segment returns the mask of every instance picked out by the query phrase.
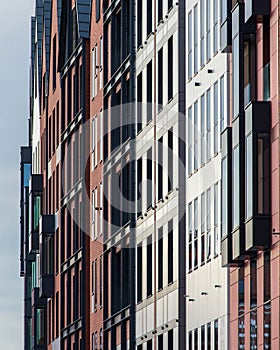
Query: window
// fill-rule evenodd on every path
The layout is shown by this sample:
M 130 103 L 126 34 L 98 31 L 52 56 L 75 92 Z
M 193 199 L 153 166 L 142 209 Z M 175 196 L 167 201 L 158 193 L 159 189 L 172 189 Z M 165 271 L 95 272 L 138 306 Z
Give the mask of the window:
M 239 176 L 240 172 L 239 157 L 239 146 L 237 146 L 233 151 L 233 228 L 235 228 L 239 226 L 240 216 L 239 210 L 240 202 L 240 190 L 239 185 L 240 187 Z
M 206 138 L 207 156 L 207 161 L 209 161 L 211 157 L 211 93 L 210 89 L 208 89 L 206 95 Z
M 245 309 L 244 308 L 244 271 L 244 267 L 240 267 L 238 271 L 238 312 L 239 316 L 244 314 Z
M 218 83 L 217 81 L 214 85 L 214 154 L 216 154 L 218 153 L 219 141 L 219 133 L 218 126 L 219 126 L 218 122 L 219 118 L 218 107 Z
M 147 153 L 147 189 L 146 187 L 147 193 L 146 191 L 147 199 L 147 209 L 151 207 L 152 205 L 153 197 L 153 193 L 152 178 L 153 172 L 152 165 L 153 167 L 152 156 L 152 148 L 150 148 Z
M 97 237 L 96 220 L 96 207 L 97 203 L 96 196 L 97 189 L 94 189 L 92 192 L 92 218 L 91 216 L 92 224 L 92 240 L 95 240 Z
M 194 332 L 194 350 L 199 350 L 198 347 L 198 329 L 195 329 Z
M 201 328 L 201 350 L 205 350 L 205 327 L 204 324 Z
M 266 302 L 270 300 L 271 296 L 270 281 L 271 281 L 270 276 L 271 273 L 270 268 L 270 251 L 265 251 L 264 254 L 264 268 L 263 266 L 264 272 L 264 302 Z
M 97 92 L 96 89 L 96 78 L 97 76 L 96 71 L 97 61 L 96 57 L 97 49 L 95 48 L 93 48 L 91 53 L 92 59 L 92 91 L 92 98 L 94 98 L 95 97 Z
M 98 134 L 97 121 L 98 118 L 95 116 L 92 121 L 92 171 L 97 165 L 97 160 L 98 156 L 96 147 L 97 143 Z
M 100 0 L 96 0 L 96 21 L 97 23 L 100 19 Z
M 200 58 L 201 59 L 200 63 L 202 67 L 205 63 L 205 0 L 201 0 L 200 3 L 200 23 L 201 27 L 200 29 L 201 33 L 200 48 Z
M 153 8 L 152 2 L 151 0 L 147 0 L 147 36 L 149 36 L 151 34 L 152 30 L 152 6 Z
M 205 213 L 205 194 L 204 192 L 201 196 L 201 263 L 203 264 L 205 261 L 205 218 L 206 220 Z
M 173 329 L 172 329 L 168 331 L 168 350 L 173 350 Z
M 194 201 L 194 268 L 197 268 L 198 264 L 198 199 L 197 197 Z
M 264 305 L 264 316 L 263 327 L 264 345 L 264 349 L 266 350 L 270 350 L 271 348 L 271 303 L 269 302 Z
M 240 92 L 239 69 L 240 71 L 239 64 L 240 59 L 239 56 L 239 36 L 238 36 L 233 39 L 232 46 L 232 55 L 233 83 L 233 120 L 239 113 L 239 96 Z
M 173 0 L 168 0 L 168 10 L 170 10 L 172 8 L 173 4 Z
M 153 345 L 152 340 L 151 338 L 147 343 L 147 350 L 152 350 L 153 349 Z
M 206 0 L 206 59 L 207 61 L 210 60 L 211 54 L 211 46 L 210 29 L 211 12 L 210 10 L 211 2 Z
M 211 251 L 211 214 L 211 190 L 209 189 L 206 194 L 207 198 L 206 197 L 207 203 L 207 240 L 207 250 L 206 254 L 207 260 L 210 259 Z
M 103 305 L 103 256 L 100 256 L 100 275 L 99 288 L 100 286 L 99 290 L 100 296 L 99 294 L 100 298 L 100 309 Z
M 193 161 L 194 166 L 194 170 L 195 172 L 198 168 L 198 102 L 197 100 L 194 104 L 194 140 L 194 163 Z
M 141 45 L 142 41 L 142 28 L 143 24 L 142 13 L 142 9 L 143 3 L 142 5 L 142 0 L 138 0 L 137 3 L 137 46 L 139 47 Z
M 173 258 L 174 260 L 173 254 L 174 256 L 173 247 L 173 220 L 170 220 L 168 223 L 168 284 L 172 283 L 174 278 L 173 275 Z
M 162 334 L 158 336 L 158 350 L 163 350 L 163 334 Z
M 218 204 L 219 200 L 218 193 L 218 184 L 215 184 L 214 189 L 214 253 L 216 256 L 219 252 L 219 244 L 218 246 L 219 241 L 218 226 L 219 222 L 218 217 Z
M 98 350 L 98 337 L 97 332 L 94 332 L 92 335 L 92 350 Z
M 100 40 L 100 53 L 99 62 L 100 78 L 100 89 L 102 89 L 103 85 L 103 37 L 101 37 Z
M 249 103 L 251 99 L 250 92 L 251 87 L 250 80 L 250 43 L 246 41 L 245 43 L 244 41 L 244 106 L 245 106 Z
M 46 320 L 45 309 L 42 308 L 38 308 L 37 311 L 36 318 L 37 324 L 36 331 L 37 329 L 36 336 L 36 344 L 41 345 L 45 345 L 46 343 Z
M 193 270 L 192 269 L 192 254 L 193 256 L 192 247 L 193 234 L 192 230 L 193 224 L 192 205 L 192 201 L 188 206 L 188 223 L 189 241 L 189 271 Z
M 246 160 L 246 219 L 251 218 L 253 214 L 253 188 L 252 184 L 253 176 L 253 135 L 251 132 L 248 137 L 247 135 L 246 138 L 246 154 L 245 152 Z
M 97 308 L 97 260 L 94 260 L 92 263 L 92 311 L 93 313 L 96 312 Z
M 160 227 L 158 231 L 158 290 L 161 290 L 163 287 L 163 227 Z
M 270 20 L 266 18 L 264 18 L 263 23 L 263 99 L 267 102 L 270 98 Z
M 103 348 L 103 331 L 104 330 L 100 329 L 100 350 L 104 349 Z
M 99 227 L 99 232 L 100 236 L 102 235 L 103 231 L 103 185 L 101 182 L 99 189 L 99 218 L 100 222 Z
M 163 196 L 163 137 L 161 137 L 158 141 L 158 184 L 157 188 L 158 192 L 158 200 L 160 200 Z
M 221 133 L 224 129 L 225 127 L 225 105 L 224 100 L 227 96 L 227 94 L 225 92 L 224 80 L 225 80 L 224 76 L 222 76 L 220 80 L 220 131 Z
M 218 350 L 219 348 L 219 331 L 218 324 L 218 320 L 217 318 L 214 322 L 214 350 Z
M 250 285 L 250 305 L 251 309 L 256 307 L 257 305 L 257 271 L 256 260 L 251 260 L 250 263 Z
M 258 165 L 257 166 L 258 172 L 257 170 L 258 178 L 258 214 L 269 214 L 270 199 L 269 196 L 270 191 L 269 186 L 269 171 L 270 167 L 269 165 L 270 153 L 269 148 L 270 142 L 270 138 L 268 133 L 258 133 L 257 138 L 258 156 L 257 161 Z
M 242 350 L 245 349 L 245 327 L 244 316 L 240 317 L 239 316 L 238 323 L 238 349 Z
M 168 192 L 170 192 L 173 188 L 173 149 L 173 130 L 172 128 L 168 130 Z
M 188 79 L 192 79 L 191 78 L 193 74 L 192 67 L 192 51 L 193 47 L 192 42 L 192 13 L 191 10 L 188 14 Z
M 53 39 L 53 61 L 52 65 L 53 73 L 52 79 L 53 81 L 53 90 L 57 89 L 56 88 L 56 81 L 57 65 L 57 58 L 56 35 L 55 35 Z M 37 80 L 37 77 L 36 78 Z
M 194 73 L 195 75 L 198 71 L 198 8 L 197 4 L 194 8 Z
M 204 93 L 201 97 L 201 114 L 200 112 L 201 118 L 200 122 L 201 126 L 201 152 L 200 159 L 201 165 L 204 165 L 205 163 L 205 151 L 206 147 L 205 132 L 205 97 Z
M 152 295 L 152 263 L 153 265 L 152 256 L 153 256 L 152 251 L 152 236 L 149 236 L 147 240 L 147 297 L 148 297 Z
M 192 138 L 193 134 L 192 129 L 193 129 L 192 116 L 192 108 L 191 106 L 188 110 L 188 172 L 189 176 L 192 172 L 193 170 L 192 166 L 193 162 L 192 146 L 193 142 Z
M 152 108 L 152 90 L 153 92 L 152 85 L 152 60 L 148 63 L 147 68 L 147 106 L 147 123 L 151 121 L 153 119 L 153 115 L 151 114 L 153 113 Z
M 142 111 L 141 102 L 143 101 L 142 92 L 142 71 L 137 77 L 137 132 L 139 132 L 142 128 Z
M 211 324 L 210 321 L 207 325 L 207 350 L 211 350 Z
M 256 309 L 250 312 L 250 350 L 254 350 L 258 348 L 257 339 L 257 309 Z
M 143 301 L 142 300 L 142 277 L 143 279 L 142 272 L 142 246 L 140 245 L 138 245 L 137 250 L 137 302 Z
M 191 350 L 193 349 L 193 344 L 192 331 L 189 332 L 188 343 L 188 349 Z
M 218 29 L 218 0 L 214 0 L 213 7 L 213 14 L 214 20 L 213 27 L 214 41 L 213 39 L 214 45 L 214 52 L 215 54 L 218 50 L 218 34 L 219 30 Z
M 159 111 L 162 107 L 163 101 L 163 48 L 161 48 L 158 53 L 158 107 Z
M 101 109 L 99 116 L 99 130 L 100 128 L 99 139 L 100 155 L 100 163 L 103 159 L 103 112 Z
M 173 36 L 171 36 L 168 41 L 168 101 L 170 101 L 173 97 Z
M 159 0 L 157 1 L 158 5 L 158 24 L 163 18 L 163 0 Z
M 226 156 L 222 161 L 221 167 L 222 175 L 222 183 L 221 181 L 222 186 L 221 191 L 222 191 L 221 195 L 221 204 L 222 224 L 222 237 L 223 237 L 227 236 L 228 232 L 228 181 L 228 159 Z

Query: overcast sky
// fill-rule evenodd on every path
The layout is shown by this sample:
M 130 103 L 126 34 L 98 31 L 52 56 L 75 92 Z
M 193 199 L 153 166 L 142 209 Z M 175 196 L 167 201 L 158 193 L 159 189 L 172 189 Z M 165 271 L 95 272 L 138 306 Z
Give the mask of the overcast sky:
M 28 93 L 28 77 L 30 50 L 30 17 L 33 13 L 35 0 L 1 0 L 0 19 L 0 116 L 1 120 L 0 127 L 0 231 L 1 238 L 0 243 L 0 349 L 11 350 L 22 350 L 22 327 L 23 323 L 22 306 L 22 281 L 19 277 L 19 147 L 27 143 Z

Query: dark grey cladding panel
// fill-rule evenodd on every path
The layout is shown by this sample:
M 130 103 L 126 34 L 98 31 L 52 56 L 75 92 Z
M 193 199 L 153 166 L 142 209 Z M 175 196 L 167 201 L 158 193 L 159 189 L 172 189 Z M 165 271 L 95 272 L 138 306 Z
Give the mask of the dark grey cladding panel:
M 46 91 L 48 91 L 48 78 L 50 59 L 50 54 L 51 26 L 51 22 L 52 4 L 52 0 L 44 0 L 44 29 L 45 43 L 45 47 L 46 53 L 45 51 L 46 57 L 46 69 L 47 77 L 46 82 L 47 84 Z
M 62 0 L 57 0 L 57 12 L 58 28 L 58 34 L 60 34 L 60 30 L 61 18 Z
M 43 1 L 41 0 L 37 0 L 36 2 L 35 15 L 36 22 L 35 26 L 35 30 L 37 37 L 37 62 L 33 63 L 37 64 L 38 70 L 38 82 L 39 96 L 41 96 L 41 92 L 42 72 L 42 47 L 43 27 Z
M 36 23 L 36 19 L 35 17 L 31 17 L 31 74 L 30 79 L 31 77 L 30 85 L 31 83 L 30 90 L 32 97 L 34 93 L 34 69 L 35 51 L 35 37 Z
M 76 0 L 77 11 L 78 19 L 79 34 L 81 38 L 88 39 L 89 37 L 90 25 L 91 5 L 91 0 Z

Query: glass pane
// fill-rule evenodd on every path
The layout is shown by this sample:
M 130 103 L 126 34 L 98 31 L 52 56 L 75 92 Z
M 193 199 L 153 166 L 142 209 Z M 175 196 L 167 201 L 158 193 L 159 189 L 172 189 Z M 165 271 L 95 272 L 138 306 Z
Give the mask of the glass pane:
M 222 204 L 221 208 L 222 214 L 222 237 L 224 237 L 228 235 L 228 187 L 228 181 L 227 177 L 228 177 L 227 169 L 228 165 L 228 160 L 223 158 L 222 163 Z
M 233 228 L 239 227 L 240 223 L 240 215 L 239 211 L 240 203 L 240 181 L 239 177 L 240 173 L 239 152 L 239 146 L 234 149 L 233 154 Z
M 258 142 L 258 199 L 258 214 L 269 214 L 269 190 L 270 192 L 269 185 L 269 134 L 265 133 L 259 133 L 257 138 Z
M 253 149 L 253 136 L 251 133 L 246 139 L 246 219 L 252 217 L 253 213 L 253 153 L 252 155 Z

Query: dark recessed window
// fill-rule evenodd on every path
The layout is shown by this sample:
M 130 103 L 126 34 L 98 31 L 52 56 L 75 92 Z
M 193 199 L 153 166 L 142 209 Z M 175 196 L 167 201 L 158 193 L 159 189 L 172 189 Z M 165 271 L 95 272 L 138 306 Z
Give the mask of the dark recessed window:
M 158 290 L 162 289 L 163 287 L 163 227 L 161 227 L 158 231 Z
M 168 284 L 173 282 L 174 277 L 173 276 L 173 261 L 174 257 L 173 246 L 173 220 L 170 220 L 168 223 Z
M 149 236 L 147 240 L 147 297 L 151 296 L 152 294 L 152 262 L 152 255 L 153 257 L 152 250 L 153 247 L 152 242 L 152 236 Z
M 168 41 L 168 101 L 173 98 L 173 38 L 171 35 L 171 37 Z

